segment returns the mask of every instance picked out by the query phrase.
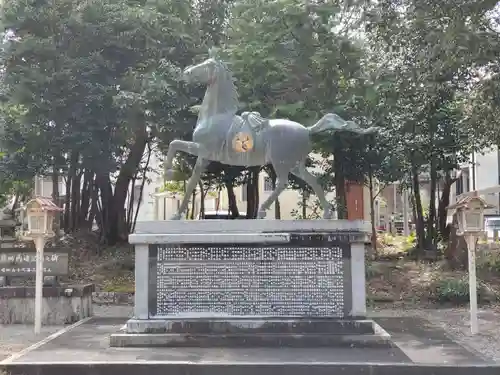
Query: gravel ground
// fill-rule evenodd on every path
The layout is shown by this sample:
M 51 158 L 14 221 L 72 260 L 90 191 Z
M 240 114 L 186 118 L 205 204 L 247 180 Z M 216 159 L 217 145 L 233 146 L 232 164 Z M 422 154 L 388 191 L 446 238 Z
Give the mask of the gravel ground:
M 478 313 L 479 325 L 479 332 L 476 336 L 471 336 L 469 322 L 469 310 L 465 308 L 437 309 L 428 309 L 416 310 L 418 309 L 405 310 L 387 309 L 375 310 L 370 313 L 370 317 L 404 317 L 413 316 L 422 318 L 443 329 L 450 338 L 467 349 L 478 354 L 484 358 L 492 360 L 500 364 L 500 308 L 496 307 L 480 309 Z
M 424 309 L 420 310 L 414 309 L 375 309 L 368 314 L 372 317 L 404 317 L 413 316 L 423 318 L 446 331 L 448 336 L 466 348 L 479 354 L 484 357 L 500 363 L 500 307 L 479 310 L 479 334 L 475 336 L 470 335 L 469 320 L 469 311 L 465 308 L 441 309 Z M 0 325 L 0 360 L 4 359 L 9 355 L 19 351 L 64 327 L 42 327 L 42 334 L 36 338 L 33 332 L 33 326 L 21 325 Z M 94 305 L 94 315 L 104 317 L 131 317 L 133 313 L 133 306 Z

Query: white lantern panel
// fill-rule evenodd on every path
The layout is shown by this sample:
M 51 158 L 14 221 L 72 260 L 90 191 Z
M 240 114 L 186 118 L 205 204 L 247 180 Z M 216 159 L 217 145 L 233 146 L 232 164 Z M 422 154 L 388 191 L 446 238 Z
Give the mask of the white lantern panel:
M 464 233 L 465 229 L 465 213 L 463 210 L 459 210 L 457 215 L 458 229 L 458 233 Z
M 45 223 L 44 216 L 38 215 L 33 215 L 29 217 L 29 230 L 33 232 L 44 232 L 45 230 Z
M 482 230 L 482 213 L 479 211 L 474 211 L 466 211 L 465 215 L 466 223 L 466 230 L 478 231 Z

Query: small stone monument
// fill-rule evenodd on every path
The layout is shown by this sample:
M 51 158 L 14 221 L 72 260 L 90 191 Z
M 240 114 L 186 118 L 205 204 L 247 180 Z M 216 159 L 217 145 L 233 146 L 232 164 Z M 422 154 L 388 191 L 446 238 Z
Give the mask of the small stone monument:
M 21 324 L 35 323 L 35 333 L 40 333 L 42 323 L 60 325 L 74 322 L 91 315 L 92 309 L 91 299 L 94 286 L 90 284 L 86 285 L 60 285 L 54 281 L 43 283 L 44 276 L 51 278 L 68 275 L 69 255 L 68 250 L 52 246 L 44 250 L 46 240 L 54 235 L 53 228 L 53 223 L 62 209 L 53 203 L 50 198 L 37 197 L 29 201 L 24 208 L 27 218 L 27 231 L 20 234 L 20 238 L 29 242 L 22 242 L 12 239 L 0 243 L 0 276 L 4 278 L 0 290 L 0 324 L 23 323 Z M 10 278 L 20 278 L 31 277 L 36 276 L 35 288 L 29 285 L 10 285 Z M 33 240 L 36 250 L 31 246 Z
M 481 237 L 484 232 L 484 210 L 488 208 L 493 208 L 493 206 L 488 204 L 484 199 L 476 195 L 461 197 L 456 203 L 448 206 L 448 216 L 456 215 L 458 227 L 457 232 L 457 236 L 464 236 L 468 249 L 468 263 L 469 285 L 470 313 L 470 325 L 472 335 L 477 334 L 479 329 L 478 324 L 477 299 L 476 255 L 476 240 Z
M 44 258 L 44 248 L 46 240 L 54 235 L 53 228 L 53 224 L 57 214 L 63 210 L 53 203 L 51 199 L 45 198 L 34 198 L 26 204 L 26 210 L 28 221 L 28 231 L 23 237 L 34 240 L 37 254 L 36 259 L 36 273 L 35 296 L 35 334 L 39 334 L 41 329 L 42 321 L 43 278 Z

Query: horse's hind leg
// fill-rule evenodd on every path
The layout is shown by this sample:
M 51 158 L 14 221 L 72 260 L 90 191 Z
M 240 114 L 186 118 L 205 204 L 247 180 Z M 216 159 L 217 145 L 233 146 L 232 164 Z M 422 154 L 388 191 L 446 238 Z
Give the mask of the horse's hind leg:
M 301 162 L 300 164 L 291 171 L 291 173 L 305 181 L 313 190 L 319 200 L 324 212 L 323 217 L 325 219 L 330 219 L 332 215 L 331 208 L 329 203 L 326 198 L 324 191 L 318 182 L 315 176 L 310 173 L 306 168 L 305 163 Z
M 287 186 L 288 180 L 288 175 L 290 171 L 291 167 L 287 165 L 282 165 L 276 166 L 273 164 L 276 174 L 276 184 L 275 188 L 268 198 L 263 202 L 259 209 L 258 216 L 259 220 L 265 218 L 266 212 L 279 196 Z

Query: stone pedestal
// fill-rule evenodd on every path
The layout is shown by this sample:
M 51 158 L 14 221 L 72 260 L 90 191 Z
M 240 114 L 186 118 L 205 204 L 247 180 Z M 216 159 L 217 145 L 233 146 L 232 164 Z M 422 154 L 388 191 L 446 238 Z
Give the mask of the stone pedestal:
M 372 321 L 366 321 L 364 246 L 370 230 L 369 223 L 343 220 L 313 220 L 295 221 L 273 220 L 212 220 L 208 221 L 171 221 L 138 223 L 136 233 L 129 236 L 136 249 L 136 274 L 135 317 L 126 323 L 125 332 L 111 337 L 112 346 L 264 346 L 268 345 L 321 346 L 343 343 L 351 344 L 353 336 L 365 343 L 387 338 Z

